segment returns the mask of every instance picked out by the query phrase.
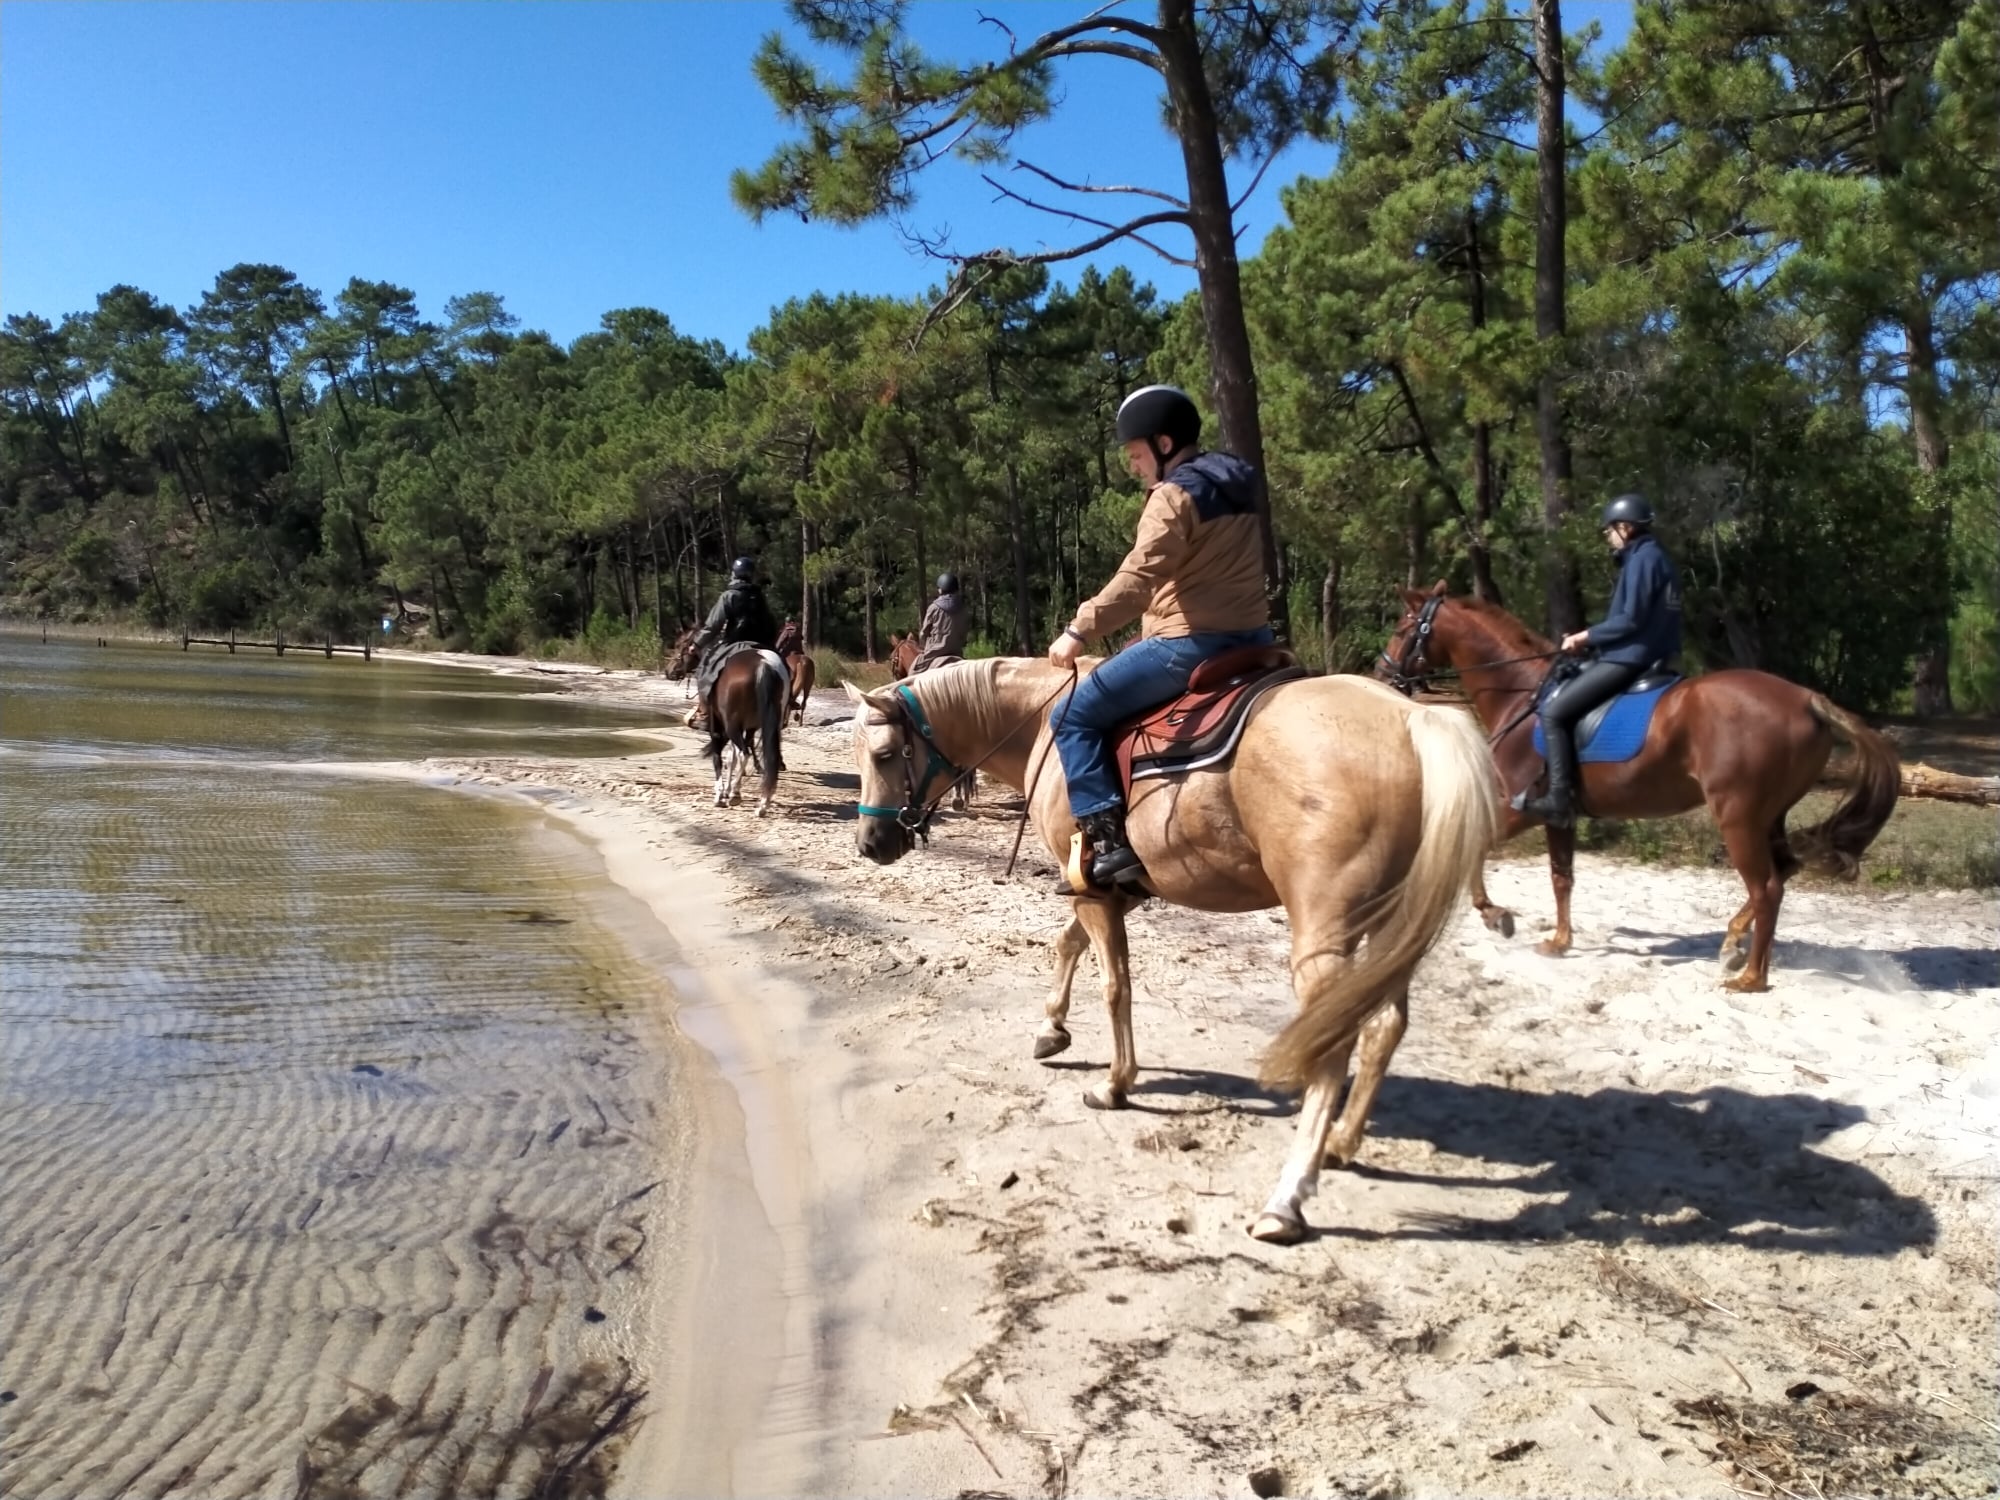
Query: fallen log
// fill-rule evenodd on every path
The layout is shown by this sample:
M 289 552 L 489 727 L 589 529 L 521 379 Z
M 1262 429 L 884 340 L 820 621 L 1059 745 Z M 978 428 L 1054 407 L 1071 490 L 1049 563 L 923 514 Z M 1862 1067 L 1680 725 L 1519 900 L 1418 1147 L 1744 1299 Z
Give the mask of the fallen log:
M 1934 799 L 2000 807 L 2000 777 L 1972 777 L 1946 771 L 1918 762 L 1902 764 L 1899 793 L 1902 797 Z

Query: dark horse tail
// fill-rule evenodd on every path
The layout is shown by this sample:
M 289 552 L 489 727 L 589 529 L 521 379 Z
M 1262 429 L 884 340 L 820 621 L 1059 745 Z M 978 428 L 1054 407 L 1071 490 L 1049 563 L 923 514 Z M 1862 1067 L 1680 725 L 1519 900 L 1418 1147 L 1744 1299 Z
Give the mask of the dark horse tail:
M 1854 758 L 1844 775 L 1848 795 L 1825 821 L 1800 832 L 1793 844 L 1800 857 L 1825 873 L 1853 880 L 1860 858 L 1893 813 L 1900 789 L 1900 761 L 1892 742 L 1816 692 L 1807 701 L 1808 712 L 1854 751 Z
M 759 714 L 759 731 L 758 742 L 762 795 L 767 802 L 773 797 L 782 763 L 780 745 L 784 721 L 789 705 L 788 677 L 784 670 L 772 666 L 768 659 L 759 662 L 756 686 Z

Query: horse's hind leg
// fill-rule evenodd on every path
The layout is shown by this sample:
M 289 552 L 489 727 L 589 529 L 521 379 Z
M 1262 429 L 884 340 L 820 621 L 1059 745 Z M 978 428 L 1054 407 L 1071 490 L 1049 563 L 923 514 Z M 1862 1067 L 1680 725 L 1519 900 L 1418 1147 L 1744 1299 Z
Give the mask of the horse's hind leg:
M 1343 1167 L 1351 1163 L 1358 1152 L 1377 1095 L 1395 1051 L 1406 1031 L 1408 1016 L 1408 989 L 1406 984 L 1394 1001 L 1379 1008 L 1364 1026 L 1359 1037 L 1359 1059 L 1346 1102 L 1324 1150 L 1327 1165 Z
M 1758 901 L 1753 894 L 1728 923 L 1720 953 L 1720 960 L 1725 971 L 1733 971 L 1746 966 L 1745 937 L 1750 937 L 1753 957 L 1765 927 L 1758 919 Z M 1803 867 L 1791 848 L 1785 823 L 1785 814 L 1781 813 L 1774 821 L 1767 836 L 1770 863 L 1775 890 L 1771 896 L 1771 925 L 1775 924 L 1776 915 L 1787 881 Z M 1771 944 L 1767 939 L 1762 946 L 1767 959 L 1765 976 L 1768 981 L 1768 956 Z
M 1096 1109 L 1122 1109 L 1138 1071 L 1131 1025 L 1131 984 L 1123 899 L 1115 897 L 1079 899 L 1073 903 L 1076 920 L 1083 926 L 1094 949 L 1103 980 L 1103 990 L 1111 1022 L 1113 1057 L 1108 1078 L 1085 1092 L 1085 1104 Z
M 1749 960 L 1740 974 L 1725 983 L 1725 988 L 1738 992 L 1761 992 L 1768 989 L 1769 967 L 1775 924 L 1783 894 L 1784 880 L 1769 829 L 1739 818 L 1717 817 L 1731 861 L 1746 886 L 1752 926 Z
M 1033 1054 L 1036 1060 L 1046 1060 L 1068 1049 L 1073 1039 L 1066 1025 L 1075 973 L 1082 956 L 1090 944 L 1089 936 L 1080 920 L 1074 917 L 1055 942 L 1056 967 L 1053 987 L 1045 1007 L 1045 1020 L 1035 1037 Z
M 1327 1134 L 1332 1122 L 1341 1078 L 1330 1071 L 1307 1089 L 1302 1105 L 1295 1141 L 1279 1180 L 1258 1218 L 1248 1228 L 1252 1237 L 1271 1244 L 1293 1244 L 1305 1238 L 1303 1210 L 1304 1200 L 1316 1193 L 1319 1165 L 1326 1150 Z

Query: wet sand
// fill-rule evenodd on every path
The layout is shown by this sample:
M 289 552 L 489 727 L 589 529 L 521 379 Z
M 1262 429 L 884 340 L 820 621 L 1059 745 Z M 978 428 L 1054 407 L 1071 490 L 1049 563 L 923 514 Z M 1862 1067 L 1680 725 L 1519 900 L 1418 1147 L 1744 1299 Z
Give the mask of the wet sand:
M 246 758 L 313 725 L 315 692 L 396 695 L 389 681 L 168 663 L 192 683 L 194 720 L 157 733 L 147 717 L 187 713 L 144 661 L 91 655 L 103 714 L 37 656 L 7 681 L 5 795 L 0 805 L 0 1291 L 0 1492 L 10 1496 L 599 1494 L 657 1397 L 699 1114 L 671 1020 L 673 954 L 652 918 L 608 877 L 593 847 L 534 804 Z M 459 710 L 478 723 L 516 721 L 515 743 L 579 744 L 577 735 L 529 735 L 538 711 L 511 699 Z M 126 677 L 149 684 L 143 713 L 134 709 Z M 451 743 L 452 724 L 432 717 L 429 743 Z M 335 710 L 328 738 L 357 738 Z
M 691 1223 L 717 1250 L 681 1305 L 713 1332 L 684 1340 L 683 1401 L 718 1343 L 766 1365 L 727 1401 L 711 1392 L 733 1493 L 1242 1494 L 1252 1473 L 1301 1495 L 1630 1494 L 1985 1494 L 1998 1464 L 1992 1099 L 2000 1095 L 2000 962 L 1985 894 L 1898 895 L 1802 885 L 1787 899 L 1771 995 L 1726 995 L 1712 955 L 1741 894 L 1726 874 L 1579 861 L 1577 953 L 1551 961 L 1530 946 L 1549 914 L 1539 866 L 1500 864 L 1491 887 L 1524 913 L 1524 937 L 1507 943 L 1465 917 L 1418 976 L 1411 1028 L 1358 1165 L 1325 1182 L 1306 1246 L 1273 1250 L 1242 1233 L 1289 1144 L 1293 1105 L 1254 1084 L 1257 1055 L 1291 1010 L 1281 922 L 1146 909 L 1133 922 L 1141 1080 L 1127 1113 L 1096 1115 L 1081 1102 L 1107 1051 L 1087 972 L 1078 987 L 1076 1051 L 1039 1066 L 1028 1055 L 1061 910 L 1040 857 L 1000 884 L 1012 823 L 996 794 L 975 816 L 943 819 L 930 850 L 887 870 L 854 856 L 845 715 L 830 695 L 790 738 L 777 816 L 707 807 L 708 771 L 686 734 L 670 752 L 613 763 L 449 758 L 422 767 L 478 787 L 548 788 L 667 925 L 706 1004 L 682 1016 L 741 1099 L 750 1168 L 720 1193 L 737 1229 L 697 1205 Z M 668 1494 L 688 1463 L 665 1435 L 718 1431 L 711 1416 L 662 1411 L 617 1480 L 626 1495 Z M 678 708 L 678 690 L 653 680 L 582 677 L 583 689 Z M 734 1120 L 716 1107 L 719 1162 Z

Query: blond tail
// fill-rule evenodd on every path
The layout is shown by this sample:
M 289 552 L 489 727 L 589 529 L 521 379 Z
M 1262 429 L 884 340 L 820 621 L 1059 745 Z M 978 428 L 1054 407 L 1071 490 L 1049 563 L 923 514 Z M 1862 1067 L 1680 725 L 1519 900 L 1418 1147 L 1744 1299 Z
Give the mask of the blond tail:
M 1262 1071 L 1266 1083 L 1300 1090 L 1324 1073 L 1334 1055 L 1350 1043 L 1377 1008 L 1394 996 L 1460 905 L 1469 882 L 1495 841 L 1501 817 L 1495 770 L 1486 741 L 1472 716 L 1456 709 L 1420 706 L 1410 710 L 1407 727 L 1419 764 L 1422 793 L 1421 836 L 1416 856 L 1402 883 L 1387 895 L 1357 958 L 1341 970 L 1331 991 L 1314 999 L 1273 1042 Z

